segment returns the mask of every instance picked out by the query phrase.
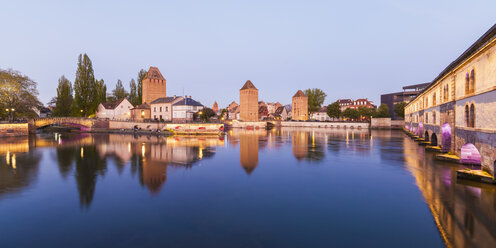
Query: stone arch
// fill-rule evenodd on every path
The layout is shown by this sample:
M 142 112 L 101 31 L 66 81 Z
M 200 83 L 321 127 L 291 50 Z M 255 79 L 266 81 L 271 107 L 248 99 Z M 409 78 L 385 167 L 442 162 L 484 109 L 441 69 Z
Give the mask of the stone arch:
M 431 142 L 431 146 L 436 146 L 438 145 L 438 141 L 436 133 L 432 133 L 430 141 Z
M 449 152 L 451 149 L 451 126 L 447 123 L 446 123 L 442 125 L 441 129 L 442 147 L 442 151 L 445 152 Z
M 429 141 L 429 134 L 427 130 L 426 130 L 424 134 L 424 139 L 425 141 Z
M 480 165 L 481 163 L 481 156 L 479 151 L 474 144 L 470 143 L 465 143 L 461 148 L 460 162 L 464 164 L 471 164 Z

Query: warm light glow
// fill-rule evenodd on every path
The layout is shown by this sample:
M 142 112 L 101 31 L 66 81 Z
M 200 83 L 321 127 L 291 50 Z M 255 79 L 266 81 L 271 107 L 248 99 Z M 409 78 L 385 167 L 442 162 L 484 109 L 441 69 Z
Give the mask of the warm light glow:
M 13 109 L 12 107 L 11 111 L 15 111 L 14 107 Z
M 199 151 L 199 159 L 202 159 L 203 157 L 203 149 L 200 148 Z
M 80 157 L 83 158 L 84 156 L 84 149 L 82 146 L 80 152 Z
M 128 142 L 128 152 L 131 152 L 131 144 L 132 143 Z
M 141 148 L 142 152 L 142 156 L 145 157 L 145 151 L 146 153 L 145 147 L 145 143 L 143 143 Z
M 9 165 L 10 165 L 10 151 L 7 151 L 6 156 L 6 164 Z
M 12 160 L 12 168 L 15 169 L 16 169 L 16 156 L 14 153 L 12 156 L 11 162 Z

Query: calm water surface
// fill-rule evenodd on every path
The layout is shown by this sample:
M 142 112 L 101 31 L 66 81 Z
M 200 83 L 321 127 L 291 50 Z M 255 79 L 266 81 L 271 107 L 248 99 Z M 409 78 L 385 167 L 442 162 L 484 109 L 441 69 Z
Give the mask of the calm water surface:
M 382 132 L 305 129 L 283 129 L 268 131 L 232 131 L 224 137 L 156 137 L 120 135 L 60 134 L 41 134 L 27 138 L 0 139 L 0 247 L 444 247 L 496 247 L 496 187 L 456 180 L 457 165 L 435 161 L 432 154 L 425 151 L 401 132 Z

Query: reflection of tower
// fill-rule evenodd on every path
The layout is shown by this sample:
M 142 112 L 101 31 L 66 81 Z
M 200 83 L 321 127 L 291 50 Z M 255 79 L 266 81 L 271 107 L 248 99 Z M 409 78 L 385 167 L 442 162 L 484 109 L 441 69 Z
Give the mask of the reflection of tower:
M 243 167 L 247 174 L 251 174 L 258 164 L 258 147 L 259 149 L 258 140 L 258 135 L 244 133 L 239 135 L 240 143 L 240 162 L 242 167 Z
M 155 194 L 159 193 L 163 185 L 167 179 L 167 164 L 159 162 L 147 161 L 143 165 L 143 169 L 142 174 L 144 183 L 151 193 Z
M 300 132 L 296 131 L 292 133 L 292 148 L 293 154 L 297 160 L 301 161 L 301 160 L 307 156 L 308 152 L 308 133 L 306 132 Z

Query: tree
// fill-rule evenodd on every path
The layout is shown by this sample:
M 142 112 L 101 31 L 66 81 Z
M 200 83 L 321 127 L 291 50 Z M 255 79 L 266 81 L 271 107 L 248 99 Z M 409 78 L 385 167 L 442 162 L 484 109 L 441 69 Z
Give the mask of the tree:
M 3 118 L 24 117 L 35 117 L 36 113 L 32 110 L 35 108 L 41 108 L 42 104 L 38 99 L 37 83 L 33 81 L 33 80 L 17 71 L 11 70 L 4 70 L 0 69 L 0 114 Z M 6 109 L 10 110 L 7 113 Z
M 96 99 L 94 100 L 98 103 L 97 104 L 106 102 L 106 93 L 107 89 L 103 79 L 101 79 L 96 81 L 96 90 L 97 94 L 95 95 Z
M 327 106 L 327 115 L 331 118 L 340 118 L 341 116 L 341 110 L 340 106 L 338 102 L 335 102 Z
M 389 109 L 387 105 L 385 104 L 381 104 L 378 109 L 377 112 L 376 116 L 374 117 L 379 118 L 386 118 L 390 117 Z
M 368 120 L 373 116 L 375 115 L 375 108 L 365 107 L 366 106 L 361 106 L 357 108 L 359 109 L 358 110 L 359 116 Z
M 350 108 L 349 108 L 345 109 L 345 110 L 342 115 L 347 118 L 356 120 L 357 119 L 361 116 L 360 115 L 358 111 L 358 110 Z
M 393 106 L 393 110 L 397 117 L 404 118 L 404 112 L 405 106 L 408 104 L 405 102 L 402 102 L 398 103 Z
M 142 82 L 145 77 L 147 73 L 147 71 L 143 69 L 141 69 L 138 74 L 138 78 L 137 93 L 138 99 L 136 100 L 140 105 L 142 102 Z
M 96 87 L 96 83 L 92 66 L 92 63 L 89 57 L 85 53 L 84 55 L 80 54 L 78 58 L 78 62 L 76 74 L 76 78 L 74 82 L 74 104 L 73 111 L 78 115 L 84 116 L 88 116 L 94 114 L 96 110 L 99 103 L 96 99 L 95 94 L 97 94 Z
M 216 113 L 210 108 L 203 108 L 201 111 L 200 117 L 202 120 L 203 121 L 208 122 L 211 117 L 216 116 Z
M 57 95 L 55 105 L 55 107 L 53 111 L 53 116 L 70 116 L 71 114 L 71 107 L 73 103 L 73 93 L 72 84 L 65 76 L 61 76 L 59 80 L 58 79 Z
M 305 93 L 308 98 L 308 110 L 310 113 L 310 116 L 313 112 L 314 113 L 320 109 L 327 95 L 321 90 L 317 88 L 313 88 L 315 89 L 307 89 L 306 88 Z
M 129 100 L 131 104 L 135 106 L 141 104 L 141 101 L 138 101 L 137 87 L 136 83 L 134 79 L 131 79 L 130 83 L 130 87 Z
M 128 94 L 125 89 L 123 85 L 121 80 L 119 79 L 117 82 L 116 87 L 112 92 L 112 93 L 114 100 L 118 100 L 122 98 L 126 98 L 128 95 Z

